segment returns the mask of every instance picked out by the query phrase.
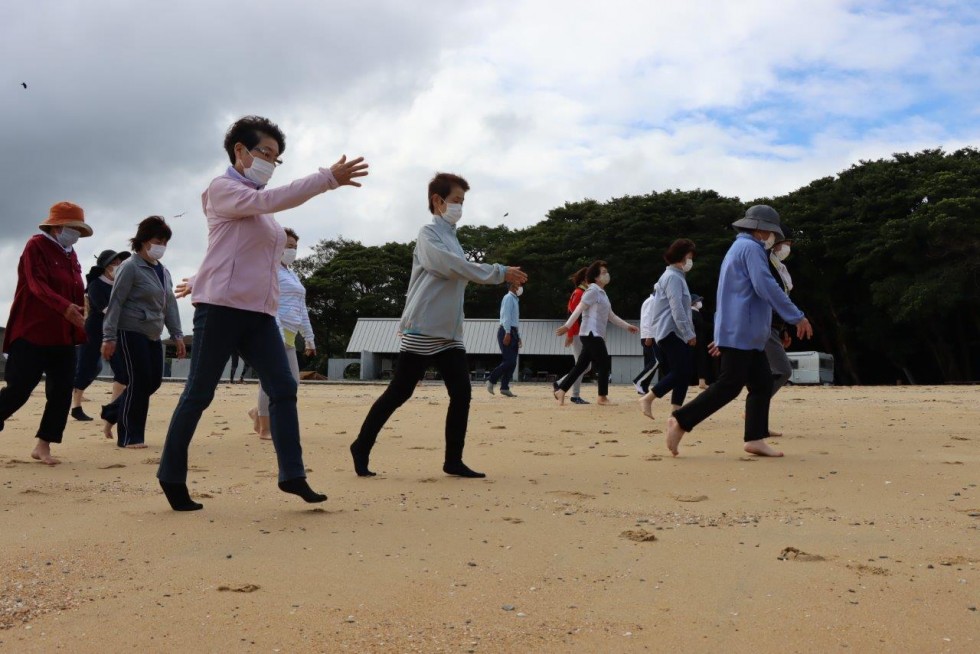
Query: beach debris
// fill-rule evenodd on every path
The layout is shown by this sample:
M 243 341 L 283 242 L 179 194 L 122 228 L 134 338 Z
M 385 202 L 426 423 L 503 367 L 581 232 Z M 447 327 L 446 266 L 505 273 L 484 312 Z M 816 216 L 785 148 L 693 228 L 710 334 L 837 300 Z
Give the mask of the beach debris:
M 707 495 L 682 495 L 675 495 L 671 496 L 677 501 L 682 502 L 692 503 L 705 501 L 709 499 Z
M 500 608 L 505 611 L 514 611 L 516 607 L 513 605 L 509 604 L 505 604 Z
M 250 593 L 257 591 L 261 587 L 255 584 L 245 584 L 238 586 L 234 586 L 222 585 L 217 587 L 218 592 L 227 592 Z
M 657 540 L 656 535 L 643 529 L 639 529 L 635 530 L 629 530 L 623 531 L 620 535 L 620 537 L 636 542 L 653 542 Z
M 785 547 L 781 552 L 777 559 L 782 561 L 789 560 L 807 562 L 826 561 L 825 557 L 815 554 L 811 554 L 794 547 Z

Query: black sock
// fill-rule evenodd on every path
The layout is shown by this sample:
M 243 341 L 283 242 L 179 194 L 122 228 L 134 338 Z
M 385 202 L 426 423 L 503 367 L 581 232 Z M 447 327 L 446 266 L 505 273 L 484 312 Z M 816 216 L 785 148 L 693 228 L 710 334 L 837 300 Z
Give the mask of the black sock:
M 285 492 L 297 495 L 309 503 L 319 503 L 327 500 L 327 496 L 323 494 L 317 493 L 309 486 L 305 478 L 302 477 L 284 481 L 278 483 L 279 488 Z
M 446 474 L 458 476 L 466 478 L 485 478 L 486 474 L 472 470 L 461 461 L 453 463 L 445 462 L 443 469 Z
M 188 489 L 185 483 L 166 482 L 161 479 L 159 482 L 173 510 L 178 511 L 193 511 L 203 509 L 203 504 L 195 502 L 190 498 Z
M 71 416 L 75 419 L 81 421 L 91 421 L 94 419 L 84 413 L 83 409 L 79 406 L 80 407 L 74 407 L 71 411 Z
M 376 476 L 376 474 L 368 469 L 369 456 L 369 452 L 364 452 L 358 445 L 356 441 L 351 444 L 350 449 L 354 464 L 356 475 L 364 477 Z

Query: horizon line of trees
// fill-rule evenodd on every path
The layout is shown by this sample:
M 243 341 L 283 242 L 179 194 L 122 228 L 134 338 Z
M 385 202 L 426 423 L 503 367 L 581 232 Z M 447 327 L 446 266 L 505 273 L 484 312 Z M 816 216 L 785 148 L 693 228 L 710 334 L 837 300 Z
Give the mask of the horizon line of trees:
M 597 258 L 607 260 L 613 281 L 606 290 L 618 314 L 634 319 L 664 267 L 662 253 L 675 238 L 690 238 L 698 245 L 694 267 L 687 276 L 691 291 L 704 296 L 705 310 L 713 314 L 719 266 L 735 235 L 730 226 L 752 204 L 769 204 L 776 208 L 794 240 L 792 256 L 786 261 L 794 280 L 792 299 L 807 315 L 816 329 L 813 342 L 795 342 L 790 349 L 823 351 L 834 355 L 837 384 L 943 383 L 977 381 L 980 368 L 980 151 L 970 147 L 947 153 L 940 148 L 855 164 L 837 175 L 822 178 L 786 195 L 745 201 L 708 190 L 674 190 L 616 198 L 603 203 L 588 199 L 553 208 L 540 223 L 518 230 L 500 226 L 461 226 L 457 233 L 469 260 L 520 265 L 530 276 L 521 303 L 522 318 L 566 317 L 566 301 L 572 289 L 568 276 Z M 312 255 L 298 261 L 295 267 L 306 285 L 311 316 L 323 357 L 343 355 L 358 317 L 398 317 L 402 311 L 415 242 L 369 246 L 341 237 L 317 242 Z M 471 285 L 467 289 L 465 309 L 469 317 L 497 317 L 502 288 Z

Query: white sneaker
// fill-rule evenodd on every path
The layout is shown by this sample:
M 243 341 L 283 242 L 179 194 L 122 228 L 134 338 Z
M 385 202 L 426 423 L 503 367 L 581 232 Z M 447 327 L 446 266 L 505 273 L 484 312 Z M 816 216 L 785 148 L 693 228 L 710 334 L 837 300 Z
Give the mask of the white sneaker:
M 488 392 L 492 395 L 496 394 L 495 393 L 494 389 L 494 385 L 491 381 L 487 381 L 486 384 L 486 388 Z

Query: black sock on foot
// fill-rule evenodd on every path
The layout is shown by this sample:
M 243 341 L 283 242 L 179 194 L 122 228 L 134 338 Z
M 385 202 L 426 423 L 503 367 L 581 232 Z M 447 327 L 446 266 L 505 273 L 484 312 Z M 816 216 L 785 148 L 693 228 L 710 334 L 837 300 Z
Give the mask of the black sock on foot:
M 327 496 L 316 492 L 309 486 L 305 478 L 304 477 L 283 481 L 277 484 L 282 491 L 300 496 L 304 500 L 309 503 L 319 503 L 327 500 Z
M 356 475 L 364 477 L 376 476 L 376 474 L 368 469 L 369 455 L 368 453 L 362 452 L 356 441 L 350 445 L 350 451 L 353 459 Z
M 72 409 L 70 413 L 73 418 L 80 421 L 92 421 L 93 418 L 84 413 L 83 409 L 79 406 Z
M 167 482 L 160 480 L 159 482 L 173 510 L 178 511 L 193 511 L 203 509 L 203 504 L 195 502 L 190 498 L 186 484 L 182 483 Z
M 485 478 L 486 474 L 472 470 L 461 461 L 454 463 L 445 463 L 443 469 L 446 474 L 468 478 Z

